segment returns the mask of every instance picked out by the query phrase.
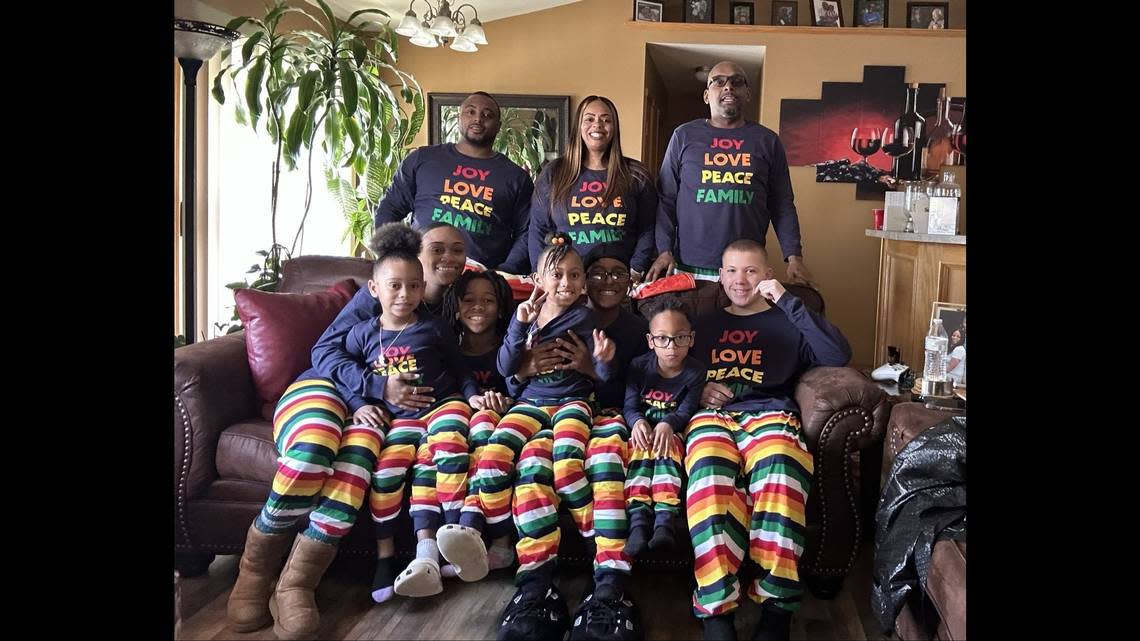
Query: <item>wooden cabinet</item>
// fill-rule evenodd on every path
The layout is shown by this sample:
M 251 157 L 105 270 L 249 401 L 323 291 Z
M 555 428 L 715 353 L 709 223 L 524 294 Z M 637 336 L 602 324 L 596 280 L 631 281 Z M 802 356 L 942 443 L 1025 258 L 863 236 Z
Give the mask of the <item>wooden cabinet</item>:
M 935 236 L 868 230 L 867 235 L 881 238 L 874 364 L 879 365 L 887 361 L 887 346 L 898 346 L 902 361 L 916 371 L 921 371 L 923 360 L 922 340 L 929 328 L 932 306 L 935 301 L 966 304 L 966 257 L 965 236 Z

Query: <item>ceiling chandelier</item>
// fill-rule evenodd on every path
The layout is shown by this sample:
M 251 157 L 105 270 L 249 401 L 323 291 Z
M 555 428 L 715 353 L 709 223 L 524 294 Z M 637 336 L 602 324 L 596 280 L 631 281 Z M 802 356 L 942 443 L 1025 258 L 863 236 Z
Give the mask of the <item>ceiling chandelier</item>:
M 429 6 L 421 20 L 413 10 L 416 0 L 411 0 L 408 11 L 394 32 L 409 38 L 412 44 L 429 48 L 448 46 L 453 50 L 464 52 L 474 52 L 478 50 L 476 46 L 488 44 L 483 27 L 478 18 L 477 8 L 468 3 L 462 4 L 452 11 L 447 0 L 435 0 L 436 7 L 428 0 L 419 0 Z M 470 20 L 461 11 L 465 8 L 470 8 L 474 15 Z

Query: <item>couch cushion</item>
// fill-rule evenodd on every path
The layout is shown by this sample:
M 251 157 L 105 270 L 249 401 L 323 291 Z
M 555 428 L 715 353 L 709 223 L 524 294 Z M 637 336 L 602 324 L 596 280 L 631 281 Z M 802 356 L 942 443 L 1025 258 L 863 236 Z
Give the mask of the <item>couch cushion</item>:
M 938 636 L 943 639 L 966 639 L 966 594 L 967 576 L 966 541 L 938 540 L 933 547 L 931 561 L 927 576 L 926 593 L 937 610 L 941 620 Z
M 219 438 L 215 462 L 219 478 L 227 480 L 240 480 L 255 481 L 267 484 L 271 481 L 276 471 L 278 453 L 272 438 L 272 424 L 266 420 L 255 420 L 235 424 L 223 431 Z
M 282 277 L 278 291 L 283 292 L 304 294 L 323 290 L 346 279 L 352 279 L 356 284 L 358 289 L 365 286 L 372 273 L 373 261 L 361 258 L 338 256 L 303 255 L 293 258 L 285 262 L 282 268 Z
M 347 279 L 337 283 L 327 290 L 306 294 L 267 292 L 251 289 L 239 289 L 234 292 L 235 305 L 245 328 L 247 356 L 253 381 L 261 404 L 261 417 L 271 418 L 275 405 L 287 387 L 300 374 L 311 366 L 311 350 L 316 341 L 357 291 L 355 281 Z

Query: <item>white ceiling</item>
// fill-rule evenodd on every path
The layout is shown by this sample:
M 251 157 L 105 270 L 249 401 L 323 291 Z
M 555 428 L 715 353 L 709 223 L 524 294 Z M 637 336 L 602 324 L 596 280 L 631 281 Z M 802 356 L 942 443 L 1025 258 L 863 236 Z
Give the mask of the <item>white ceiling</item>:
M 647 52 L 662 78 L 667 90 L 671 93 L 700 93 L 704 88 L 702 84 L 696 80 L 694 73 L 696 67 L 706 65 L 710 67 L 721 61 L 727 60 L 739 64 L 743 69 L 751 85 L 756 88 L 754 96 L 759 98 L 760 73 L 764 60 L 766 47 L 749 45 L 722 45 L 668 44 L 648 43 Z
M 480 21 L 485 24 L 494 20 L 534 12 L 582 1 L 576 0 L 449 0 L 452 11 L 465 2 L 470 4 L 476 8 Z M 356 10 L 368 8 L 378 8 L 386 11 L 397 24 L 409 8 L 410 0 L 325 0 L 338 18 L 345 18 Z M 425 0 L 414 0 L 413 10 L 422 20 L 426 7 Z M 440 0 L 431 0 L 432 7 L 438 7 Z M 470 8 L 464 8 L 464 15 L 470 17 Z

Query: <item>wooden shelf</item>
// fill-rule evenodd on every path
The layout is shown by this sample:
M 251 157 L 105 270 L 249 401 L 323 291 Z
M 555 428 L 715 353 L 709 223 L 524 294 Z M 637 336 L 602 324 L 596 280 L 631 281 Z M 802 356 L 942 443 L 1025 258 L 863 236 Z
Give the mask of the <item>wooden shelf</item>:
M 635 21 L 629 20 L 624 24 L 628 27 L 650 31 L 715 32 L 745 34 L 751 33 L 758 34 L 772 33 L 783 34 L 830 36 L 867 36 L 964 38 L 967 30 L 961 29 L 931 30 L 899 28 L 879 28 L 788 26 L 712 24 Z

